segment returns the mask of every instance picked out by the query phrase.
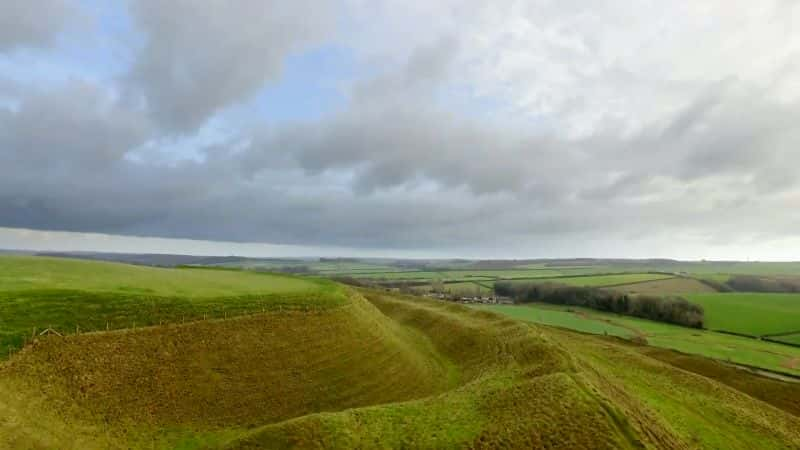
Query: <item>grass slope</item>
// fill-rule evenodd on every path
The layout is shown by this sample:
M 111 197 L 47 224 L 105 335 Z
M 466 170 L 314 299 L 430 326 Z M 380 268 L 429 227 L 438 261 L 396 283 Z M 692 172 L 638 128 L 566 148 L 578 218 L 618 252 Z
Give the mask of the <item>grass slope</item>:
M 72 411 L 71 422 L 108 424 L 116 441 L 141 445 L 152 438 L 168 449 L 195 434 L 210 434 L 205 440 L 220 439 L 220 429 L 235 434 L 241 430 L 309 414 L 424 397 L 452 388 L 460 379 L 460 371 L 434 350 L 426 336 L 391 322 L 357 294 L 352 294 L 346 306 L 316 311 L 274 311 L 236 319 L 203 321 L 187 324 L 42 339 L 19 354 L 0 371 L 0 381 L 10 390 L 42 393 L 57 410 Z M 31 441 L 47 435 L 53 425 L 44 423 L 29 431 Z
M 317 308 L 270 309 L 227 320 L 209 320 L 136 329 L 40 338 L 0 366 L 0 448 L 50 449 L 163 448 L 557 448 L 570 449 L 697 448 L 800 448 L 800 420 L 784 407 L 769 405 L 773 394 L 757 396 L 735 389 L 733 380 L 725 382 L 667 363 L 623 342 L 529 324 L 493 313 L 449 303 L 368 290 L 350 290 L 326 284 L 306 294 L 326 306 Z M 315 305 L 315 301 L 286 295 L 304 305 Z M 339 302 L 327 303 L 327 295 L 338 296 Z M 327 286 L 335 290 L 323 295 L 318 292 Z
M 796 334 L 777 336 L 770 338 L 777 341 L 786 343 L 794 345 L 800 346 L 800 333 L 796 333 Z
M 418 401 L 305 417 L 264 427 L 230 443 L 227 448 L 241 449 L 306 447 L 351 448 L 393 447 L 408 448 L 697 448 L 791 448 L 800 446 L 799 419 L 791 414 L 700 374 L 687 372 L 645 355 L 629 345 L 564 331 L 520 327 L 519 323 L 478 311 L 469 312 L 458 306 L 376 294 L 369 297 L 389 317 L 427 333 L 441 352 L 465 369 L 466 383 L 451 392 Z
M 682 352 L 793 375 L 800 375 L 800 348 L 791 347 L 744 337 L 693 329 L 642 319 L 565 306 L 536 304 L 523 306 L 509 305 L 479 305 L 474 308 L 497 312 L 517 319 L 594 334 L 604 334 L 626 338 L 644 337 L 650 345 Z
M 121 329 L 236 315 L 280 308 L 325 308 L 343 304 L 345 296 L 336 284 L 326 280 L 302 279 L 278 275 L 222 270 L 198 269 L 164 269 L 100 262 L 37 257 L 0 257 L 0 359 L 6 358 L 11 350 L 17 349 L 44 329 L 51 328 L 62 334 L 111 329 Z
M 307 292 L 315 289 L 315 285 L 304 279 L 239 271 L 184 269 L 168 269 L 103 262 L 43 257 L 5 257 L 0 257 L 0 292 L 17 292 L 47 290 L 77 290 L 85 292 L 99 292 L 126 295 L 133 294 L 159 296 L 175 296 L 197 298 L 295 292 Z
M 496 312 L 520 320 L 569 329 L 586 333 L 616 336 L 626 338 L 636 335 L 631 330 L 620 325 L 614 325 L 611 321 L 595 320 L 588 319 L 585 315 L 578 314 L 573 311 L 568 311 L 564 308 L 556 306 L 551 307 L 544 305 L 538 306 L 494 305 L 474 305 L 475 308 Z

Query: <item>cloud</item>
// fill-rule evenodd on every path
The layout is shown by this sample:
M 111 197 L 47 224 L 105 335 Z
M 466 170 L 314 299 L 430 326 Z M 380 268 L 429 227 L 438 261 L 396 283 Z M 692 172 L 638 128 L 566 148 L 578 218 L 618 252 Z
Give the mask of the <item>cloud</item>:
M 800 116 L 800 91 L 788 75 L 796 70 L 800 46 L 797 32 L 782 30 L 771 8 L 741 2 L 742 12 L 713 1 L 698 9 L 693 2 L 678 2 L 677 11 L 607 0 L 591 10 L 576 2 L 506 1 L 460 7 L 454 2 L 348 2 L 347 19 L 316 4 L 244 2 L 234 9 L 226 2 L 153 2 L 141 0 L 132 3 L 133 17 L 147 40 L 129 74 L 114 80 L 73 81 L 57 86 L 10 86 L 0 92 L 14 101 L 0 104 L 0 226 L 161 237 L 389 249 L 436 249 L 455 254 L 472 248 L 578 254 L 586 243 L 623 255 L 632 241 L 750 242 L 754 239 L 788 239 L 796 229 L 800 185 L 793 169 L 800 163 L 800 133 L 794 121 Z M 223 112 L 232 105 L 245 103 L 277 77 L 287 56 L 322 41 L 350 46 L 360 72 L 339 84 L 348 101 L 337 110 L 304 121 L 262 123 L 254 106 L 245 127 Z M 218 126 L 223 136 L 207 139 Z
M 309 0 L 287 1 L 241 0 L 233 4 L 224 0 L 182 0 L 166 2 L 158 0 L 133 0 L 131 10 L 145 37 L 146 43 L 129 77 L 130 83 L 142 94 L 160 126 L 168 130 L 191 133 L 212 115 L 231 104 L 245 100 L 263 87 L 266 82 L 279 78 L 284 59 L 288 54 L 319 41 L 330 29 L 335 18 L 332 5 Z
M 9 1 L 0 3 L 0 52 L 6 51 L 26 46 L 35 47 L 46 47 L 52 44 L 60 32 L 64 30 L 71 20 L 78 17 L 78 8 L 66 0 L 26 0 L 24 1 Z
M 150 134 L 151 124 L 143 115 L 120 104 L 111 93 L 96 85 L 76 81 L 52 90 L 30 91 L 24 96 L 15 110 L 0 111 L 0 155 L 7 170 L 39 170 L 57 167 L 66 167 L 80 171 L 101 169 L 117 161 L 133 148 L 145 142 Z

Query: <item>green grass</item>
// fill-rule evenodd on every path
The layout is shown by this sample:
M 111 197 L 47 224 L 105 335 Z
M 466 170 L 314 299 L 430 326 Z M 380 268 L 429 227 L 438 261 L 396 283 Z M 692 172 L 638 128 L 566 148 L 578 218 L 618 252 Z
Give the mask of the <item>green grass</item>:
M 384 272 L 361 274 L 350 273 L 350 275 L 359 278 L 371 279 L 402 280 L 434 280 L 439 279 L 445 281 L 456 280 L 489 279 L 492 277 L 486 275 L 484 271 L 410 271 L 406 272 Z
M 283 448 L 684 448 L 775 449 L 800 447 L 800 419 L 731 388 L 645 356 L 638 348 L 615 340 L 529 324 L 497 314 L 450 303 L 369 290 L 349 291 L 343 306 L 321 310 L 273 312 L 223 321 L 202 321 L 184 325 L 46 339 L 0 366 L 0 448 L 111 448 L 215 448 L 238 449 Z
M 240 295 L 314 291 L 317 287 L 315 283 L 294 277 L 228 270 L 178 269 L 166 269 L 113 263 L 41 257 L 0 257 L 0 292 L 35 290 L 79 290 L 83 291 L 162 296 L 203 297 L 235 296 Z
M 627 338 L 631 336 L 631 331 L 623 327 L 595 320 L 587 320 L 575 313 L 558 307 L 501 305 L 474 305 L 475 309 L 480 309 L 498 312 L 515 319 L 574 330 L 587 333 L 602 335 L 609 335 Z
M 696 275 L 708 275 L 715 276 L 737 274 L 766 275 L 800 275 L 800 262 L 725 262 L 712 261 L 706 262 L 653 263 L 635 262 L 591 266 L 597 270 L 603 270 L 607 272 L 660 271 L 674 273 L 686 273 Z
M 654 346 L 765 369 L 773 371 L 800 375 L 800 367 L 790 367 L 790 362 L 795 358 L 800 358 L 800 349 L 744 337 L 693 329 L 647 320 L 577 308 L 554 305 L 482 305 L 474 307 L 501 313 L 517 319 L 594 334 L 606 334 L 628 338 L 636 336 L 644 336 L 649 344 Z M 568 308 L 577 312 L 567 312 Z
M 482 282 L 460 282 L 458 283 L 448 283 L 444 285 L 444 289 L 455 294 L 462 294 L 468 296 L 472 296 L 477 293 L 480 295 L 493 295 L 493 289 L 482 284 Z
M 354 271 L 347 274 L 359 278 L 397 280 L 401 279 L 426 280 L 432 280 L 439 279 L 447 281 L 461 280 L 468 281 L 472 279 L 490 280 L 541 279 L 552 277 L 565 277 L 585 275 L 589 275 L 593 272 L 583 268 L 549 269 L 540 268 L 536 269 L 513 269 L 453 270 L 431 271 L 415 271 L 369 272 L 361 273 Z M 641 278 L 644 274 L 633 275 L 629 274 L 621 274 L 623 282 L 627 279 L 636 280 L 640 278 L 644 280 L 659 279 L 648 277 Z
M 238 315 L 280 308 L 323 308 L 343 304 L 343 295 L 339 286 L 329 281 L 250 272 L 210 269 L 164 269 L 100 262 L 34 257 L 1 257 L 0 262 L 0 359 L 7 357 L 9 352 L 19 348 L 36 334 L 48 328 L 63 334 L 69 333 L 128 328 Z
M 770 339 L 777 341 L 786 343 L 800 346 L 800 333 L 794 333 L 796 334 L 777 336 L 771 337 Z
M 701 305 L 705 309 L 706 327 L 713 330 L 721 330 L 755 336 L 759 336 L 796 331 L 800 331 L 800 294 L 731 293 L 716 293 L 714 294 L 690 294 L 685 297 L 693 302 Z
M 642 273 L 636 273 L 632 274 L 617 274 L 607 275 L 548 278 L 533 279 L 519 282 L 550 282 L 574 286 L 599 287 L 622 285 L 634 283 L 667 279 L 672 278 L 672 275 Z

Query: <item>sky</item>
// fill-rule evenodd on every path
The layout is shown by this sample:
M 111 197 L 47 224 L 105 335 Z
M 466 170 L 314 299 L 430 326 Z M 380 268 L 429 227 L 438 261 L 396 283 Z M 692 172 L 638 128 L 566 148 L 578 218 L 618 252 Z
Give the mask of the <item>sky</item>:
M 475 0 L 126 0 L 28 0 L 0 3 L 0 248 L 151 252 L 261 256 L 366 256 L 498 258 L 581 257 L 784 260 L 800 258 L 800 0 L 679 0 L 673 1 Z

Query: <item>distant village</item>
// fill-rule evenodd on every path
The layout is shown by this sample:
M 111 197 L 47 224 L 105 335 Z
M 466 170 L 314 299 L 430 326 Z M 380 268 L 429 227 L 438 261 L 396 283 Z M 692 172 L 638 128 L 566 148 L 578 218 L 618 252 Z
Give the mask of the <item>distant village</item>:
M 514 304 L 513 300 L 509 297 L 497 296 L 494 295 L 474 296 L 446 293 L 441 293 L 431 292 L 422 295 L 426 297 L 438 299 L 444 301 L 449 301 L 464 304 Z

